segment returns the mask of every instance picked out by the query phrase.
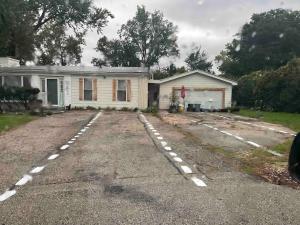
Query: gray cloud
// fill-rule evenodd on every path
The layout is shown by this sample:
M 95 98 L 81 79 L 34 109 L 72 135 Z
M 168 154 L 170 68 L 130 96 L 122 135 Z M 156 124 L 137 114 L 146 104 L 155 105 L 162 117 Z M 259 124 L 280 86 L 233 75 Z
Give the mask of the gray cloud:
M 111 38 L 116 38 L 119 26 L 135 15 L 137 5 L 145 5 L 148 11 L 161 10 L 166 18 L 178 26 L 178 42 L 181 52 L 179 59 L 164 59 L 162 63 L 174 62 L 180 65 L 184 65 L 184 59 L 193 45 L 201 45 L 207 52 L 211 60 L 224 48 L 226 43 L 230 42 L 235 34 L 238 33 L 244 23 L 250 20 L 252 13 L 258 13 L 277 8 L 286 8 L 296 10 L 300 8 L 300 0 L 250 0 L 252 1 L 244 0 L 129 0 L 125 1 L 117 0 L 95 0 L 96 5 L 109 9 L 116 17 L 109 22 L 108 26 L 103 29 L 103 34 Z M 98 55 L 94 49 L 99 38 L 96 32 L 90 32 L 87 37 L 86 44 L 83 56 L 83 63 L 88 65 L 93 57 Z

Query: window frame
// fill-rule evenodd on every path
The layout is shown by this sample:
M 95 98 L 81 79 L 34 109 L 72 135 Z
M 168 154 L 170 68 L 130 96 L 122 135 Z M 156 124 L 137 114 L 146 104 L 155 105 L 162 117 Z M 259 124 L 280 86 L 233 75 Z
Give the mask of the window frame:
M 83 78 L 83 101 L 93 101 L 93 90 L 94 92 L 93 85 L 93 78 Z M 86 95 L 85 94 L 86 89 L 85 88 L 85 84 L 86 80 L 90 80 L 91 82 L 91 89 L 86 91 L 91 91 L 91 99 L 85 99 Z
M 128 95 L 127 97 L 128 93 L 128 81 L 123 79 L 118 80 L 120 79 L 117 80 L 116 94 L 116 98 L 117 102 L 127 102 L 128 100 Z M 125 91 L 125 100 L 119 100 L 118 96 L 119 86 L 119 81 L 124 81 L 125 83 L 125 90 L 119 90 L 121 91 Z
M 13 75 L 11 76 L 20 77 L 20 86 L 17 87 L 24 87 L 24 77 L 28 77 L 29 79 L 29 83 L 31 87 L 31 78 L 32 78 L 31 76 L 17 75 Z M 4 75 L 0 75 L 0 77 L 1 81 L 0 86 L 4 87 L 4 86 L 13 87 L 9 85 L 9 86 L 5 83 L 5 78 L 10 76 L 8 75 L 2 74 Z

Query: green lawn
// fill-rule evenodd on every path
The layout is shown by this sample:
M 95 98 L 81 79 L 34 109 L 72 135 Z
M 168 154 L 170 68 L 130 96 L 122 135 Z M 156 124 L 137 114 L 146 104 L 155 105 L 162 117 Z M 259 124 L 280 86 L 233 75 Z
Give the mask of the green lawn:
M 10 114 L 0 114 L 0 133 L 16 127 L 31 121 L 36 117 L 31 116 L 27 114 L 22 115 Z
M 244 116 L 261 119 L 263 121 L 273 123 L 280 124 L 293 130 L 297 132 L 300 132 L 300 114 L 295 113 L 275 112 L 267 112 L 250 110 L 246 109 L 242 109 L 241 111 L 236 113 L 242 116 Z

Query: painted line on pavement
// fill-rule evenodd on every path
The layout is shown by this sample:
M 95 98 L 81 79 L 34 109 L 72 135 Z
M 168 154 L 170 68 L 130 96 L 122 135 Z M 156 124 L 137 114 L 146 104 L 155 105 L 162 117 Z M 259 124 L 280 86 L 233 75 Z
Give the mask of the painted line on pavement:
M 15 189 L 11 189 L 4 192 L 4 193 L 0 195 L 0 202 L 2 202 L 8 199 L 12 196 L 16 194 L 16 190 Z M 16 182 L 15 186 L 22 186 L 29 182 L 30 180 L 31 182 L 33 178 L 31 175 L 25 174 L 20 180 Z M 95 120 L 99 118 L 102 113 L 100 111 L 84 128 L 79 131 L 84 132 L 90 127 Z M 44 168 L 47 166 L 45 165 L 43 166 L 38 166 L 33 168 L 29 173 L 33 174 L 37 174 L 44 170 Z M 50 156 L 49 155 L 48 160 L 52 160 L 56 159 L 59 155 L 60 154 L 54 154 Z M 79 136 L 80 135 L 76 135 L 67 143 L 73 143 Z M 65 149 L 69 148 L 69 145 L 64 145 L 60 147 L 61 150 L 65 150 Z M 80 133 L 81 132 L 77 133 L 80 134 Z
M 174 157 L 173 159 L 177 162 L 183 162 L 183 160 L 182 159 L 178 157 Z
M 50 156 L 49 155 L 48 160 L 52 160 L 56 159 L 59 155 L 60 154 L 54 154 Z
M 60 149 L 61 150 L 65 150 L 69 148 L 70 146 L 66 144 L 66 145 L 61 146 Z
M 167 142 L 165 141 L 161 141 L 161 144 L 164 148 L 167 144 Z
M 45 167 L 46 166 L 39 166 L 34 168 L 29 172 L 32 174 L 36 174 L 41 172 Z
M 191 179 L 195 184 L 196 186 L 201 187 L 206 187 L 207 185 L 200 179 L 196 177 L 192 177 Z
M 167 146 L 163 148 L 166 150 L 169 151 L 173 150 L 172 149 L 172 148 L 168 146 Z
M 182 169 L 184 173 L 189 174 L 193 173 L 190 167 L 186 166 L 181 166 L 181 170 Z
M 14 185 L 18 186 L 22 186 L 29 182 L 30 181 L 32 181 L 33 177 L 30 175 L 26 174 Z
M 238 140 L 244 142 L 242 143 L 246 143 L 257 148 L 261 148 L 270 153 L 277 156 L 282 157 L 283 155 L 267 148 L 252 141 L 246 140 L 243 138 L 239 136 L 235 135 L 232 134 L 226 131 L 223 131 L 218 129 L 219 132 L 235 138 Z M 218 130 L 209 125 L 205 124 L 203 124 L 199 123 L 199 124 L 210 128 L 216 130 Z
M 219 115 L 209 114 L 210 115 L 216 116 L 222 118 L 223 118 L 227 120 L 233 121 L 234 123 L 234 121 L 240 123 L 248 125 L 262 128 L 266 129 L 279 133 L 287 134 L 292 136 L 296 136 L 296 134 L 287 132 L 287 131 L 278 130 L 271 127 L 263 126 L 265 125 L 260 125 L 252 123 L 239 120 L 234 120 L 228 117 L 223 116 Z
M 161 134 L 149 123 L 148 122 L 143 114 L 140 114 L 141 118 L 142 118 L 142 122 L 144 122 L 147 126 L 144 127 L 147 128 L 150 130 L 151 130 L 158 140 L 162 140 L 163 138 L 162 136 L 158 136 Z M 193 177 L 190 179 L 194 182 L 197 187 L 203 187 L 207 186 L 203 181 L 195 177 Z M 184 162 L 183 161 L 179 156 L 178 158 L 177 153 L 173 152 L 168 152 L 169 155 L 173 157 L 172 159 L 177 162 L 180 163 Z M 181 165 L 183 166 L 180 166 L 181 171 L 182 171 L 186 174 L 192 174 L 193 172 L 191 168 L 185 165 Z M 165 141 L 162 141 L 160 142 L 165 151 L 172 151 L 172 149 L 170 146 L 166 146 L 169 144 Z M 214 127 L 204 124 L 203 125 L 213 128 Z M 196 121 L 191 121 L 194 122 L 198 122 Z
M 16 194 L 16 190 L 8 190 L 1 195 L 0 196 L 0 202 L 2 202 L 8 199 L 12 196 Z

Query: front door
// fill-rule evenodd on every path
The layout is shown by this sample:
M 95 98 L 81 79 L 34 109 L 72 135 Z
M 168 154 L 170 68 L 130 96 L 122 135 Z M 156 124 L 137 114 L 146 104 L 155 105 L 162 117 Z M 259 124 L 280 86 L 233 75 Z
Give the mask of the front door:
M 58 105 L 58 80 L 56 79 L 47 79 L 47 100 L 48 104 L 54 105 Z

